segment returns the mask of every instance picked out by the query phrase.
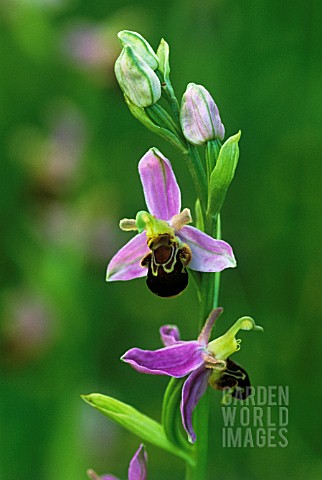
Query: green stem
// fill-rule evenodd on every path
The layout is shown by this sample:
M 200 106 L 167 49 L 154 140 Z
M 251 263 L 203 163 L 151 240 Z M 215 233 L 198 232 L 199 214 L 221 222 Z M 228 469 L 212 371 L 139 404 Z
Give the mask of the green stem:
M 194 423 L 197 439 L 195 446 L 194 453 L 195 465 L 186 465 L 186 480 L 207 480 L 208 456 L 209 419 L 209 389 L 205 394 L 199 402 L 194 414 Z M 200 329 L 203 325 L 205 320 L 212 309 L 218 307 L 220 283 L 220 272 L 213 273 L 203 273 L 201 281 L 201 306 Z M 220 217 L 218 214 L 216 225 L 216 238 L 221 238 L 221 224 Z
M 197 440 L 194 446 L 194 457 L 195 463 L 193 466 L 186 463 L 186 480 L 207 480 L 208 462 L 208 444 L 209 426 L 208 422 L 209 414 L 209 391 L 208 389 L 200 400 L 194 416 L 194 428 L 197 436 Z
M 197 148 L 191 144 L 187 143 L 188 153 L 185 157 L 191 175 L 196 189 L 197 195 L 200 201 L 201 211 L 202 211 L 204 223 L 206 223 L 205 213 L 207 206 L 207 194 L 208 190 L 206 174 L 199 155 Z
M 180 109 L 179 104 L 174 92 L 174 91 L 172 86 L 169 81 L 164 87 L 163 85 L 162 93 L 164 94 L 165 98 L 169 104 L 170 107 L 174 115 L 176 121 L 179 126 L 180 126 Z
M 222 272 L 216 272 L 214 275 L 214 292 L 213 305 L 213 309 L 218 307 L 219 305 L 219 300 L 220 280 L 220 273 Z M 221 218 L 219 213 L 217 216 L 216 233 L 216 237 L 217 239 L 221 239 Z

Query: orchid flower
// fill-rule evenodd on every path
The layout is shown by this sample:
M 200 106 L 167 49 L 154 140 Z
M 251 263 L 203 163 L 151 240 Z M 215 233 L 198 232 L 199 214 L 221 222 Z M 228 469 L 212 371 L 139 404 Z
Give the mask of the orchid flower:
M 128 471 L 128 480 L 146 480 L 147 476 L 146 466 L 147 462 L 147 455 L 144 449 L 143 443 L 139 448 L 134 455 L 130 463 Z M 112 475 L 105 475 L 99 476 L 91 469 L 87 471 L 88 477 L 92 480 L 118 480 L 118 478 Z
M 170 162 L 155 148 L 151 148 L 142 158 L 139 163 L 139 171 L 148 212 L 142 211 L 138 212 L 135 219 L 123 219 L 120 223 L 120 229 L 127 231 L 138 231 L 137 235 L 121 248 L 111 260 L 107 269 L 107 281 L 126 280 L 147 276 L 147 285 L 152 292 L 163 297 L 178 295 L 188 284 L 187 265 L 190 269 L 205 272 L 218 272 L 230 267 L 235 267 L 236 263 L 232 249 L 226 242 L 213 238 L 194 227 L 186 225 L 192 221 L 188 207 L 181 211 L 181 193 Z
M 192 413 L 199 400 L 205 392 L 208 384 L 215 389 L 228 390 L 231 395 L 238 399 L 245 399 L 250 393 L 250 383 L 249 378 L 245 370 L 230 359 L 230 355 L 239 350 L 241 340 L 234 338 L 239 330 L 263 330 L 249 317 L 242 317 L 223 335 L 210 342 L 209 338 L 216 318 L 222 313 L 222 308 L 217 308 L 211 312 L 197 340 L 181 341 L 178 327 L 171 325 L 162 326 L 160 330 L 161 339 L 165 347 L 154 351 L 144 350 L 133 348 L 126 352 L 121 359 L 132 366 L 136 370 L 142 373 L 158 375 L 165 375 L 177 378 L 188 376 L 183 385 L 181 401 L 181 414 L 183 426 L 187 433 L 190 442 L 194 444 L 196 437 L 192 423 Z

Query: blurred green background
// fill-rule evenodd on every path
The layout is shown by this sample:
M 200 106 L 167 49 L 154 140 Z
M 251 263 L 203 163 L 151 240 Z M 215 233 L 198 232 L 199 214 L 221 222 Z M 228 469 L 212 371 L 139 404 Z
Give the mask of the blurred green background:
M 2 63 L 0 78 L 1 158 L 0 219 L 1 224 L 0 369 L 0 479 L 84 480 L 86 468 L 113 473 L 125 480 L 128 463 L 140 441 L 80 401 L 80 393 L 98 392 L 113 395 L 159 420 L 166 378 L 140 375 L 117 359 L 130 347 L 159 348 L 158 327 L 165 323 L 178 323 L 184 339 L 196 338 L 198 318 L 198 306 L 192 281 L 183 296 L 168 301 L 154 297 L 147 289 L 143 279 L 105 284 L 105 270 L 109 259 L 131 236 L 118 230 L 119 218 L 134 216 L 144 205 L 136 164 L 149 147 L 156 146 L 171 159 L 183 193 L 183 206 L 194 208 L 195 193 L 182 157 L 167 144 L 150 134 L 130 115 L 114 78 L 113 64 L 120 50 L 115 34 L 122 29 L 138 30 L 156 49 L 162 36 L 171 44 L 172 82 L 180 99 L 188 82 L 205 84 L 219 105 L 227 136 L 242 130 L 240 165 L 223 209 L 223 238 L 233 245 L 239 268 L 222 274 L 221 304 L 226 308 L 217 331 L 223 331 L 241 315 L 252 315 L 265 329 L 264 335 L 244 334 L 242 349 L 237 359 L 248 371 L 254 385 L 283 385 L 291 388 L 287 448 L 222 448 L 221 435 L 223 424 L 218 391 L 211 394 L 210 468 L 209 479 L 321 479 L 322 473 L 320 406 L 322 401 L 320 366 L 321 276 L 321 92 L 321 9 L 318 1 L 283 1 L 165 0 L 161 1 L 9 0 L 0 2 L 0 52 Z M 149 479 L 183 479 L 184 468 L 180 460 L 149 445 Z

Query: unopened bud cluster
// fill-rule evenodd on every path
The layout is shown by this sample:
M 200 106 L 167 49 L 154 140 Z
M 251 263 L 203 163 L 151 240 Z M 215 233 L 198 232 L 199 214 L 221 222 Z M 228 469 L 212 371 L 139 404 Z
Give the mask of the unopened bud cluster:
M 132 112 L 141 117 L 143 113 L 133 112 L 133 108 L 138 107 L 142 109 L 153 106 L 159 101 L 162 91 L 160 77 L 164 80 L 163 86 L 171 85 L 169 79 L 169 45 L 162 39 L 156 54 L 148 42 L 139 34 L 135 32 L 125 30 L 118 33 L 123 49 L 115 64 L 115 74 L 121 88 L 126 97 L 127 102 Z M 201 145 L 212 140 L 223 140 L 225 132 L 220 116 L 218 108 L 210 93 L 201 85 L 189 83 L 182 99 L 180 118 L 183 139 L 194 145 Z M 159 115 L 161 120 L 150 119 L 158 126 L 174 132 L 169 126 L 164 124 L 165 113 Z M 139 118 L 147 127 L 150 120 L 146 118 Z M 167 139 L 173 143 L 173 138 Z

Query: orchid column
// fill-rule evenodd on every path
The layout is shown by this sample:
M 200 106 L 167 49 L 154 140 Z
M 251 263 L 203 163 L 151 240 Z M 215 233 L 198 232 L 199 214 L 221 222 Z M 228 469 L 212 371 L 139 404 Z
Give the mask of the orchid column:
M 138 167 L 147 209 L 138 212 L 134 219 L 122 219 L 119 227 L 126 232 L 134 231 L 135 235 L 116 253 L 109 263 L 107 271 L 107 281 L 124 281 L 144 276 L 151 292 L 162 297 L 172 297 L 183 293 L 192 275 L 200 302 L 199 336 L 197 340 L 181 341 L 178 326 L 166 325 L 160 328 L 161 339 L 165 347 L 155 351 L 130 348 L 121 359 L 141 373 L 172 377 L 164 395 L 161 424 L 155 421 L 128 405 L 110 397 L 98 394 L 84 396 L 85 401 L 147 442 L 152 443 L 183 459 L 186 464 L 187 479 L 202 480 L 207 478 L 208 412 L 208 385 L 242 400 L 250 394 L 250 382 L 247 372 L 229 357 L 240 348 L 240 340 L 235 338 L 239 330 L 261 330 L 250 317 L 242 317 L 221 337 L 211 341 L 210 337 L 215 321 L 223 311 L 218 306 L 220 272 L 227 268 L 236 267 L 236 262 L 231 246 L 221 239 L 220 212 L 238 162 L 240 132 L 223 142 L 225 133 L 217 106 L 209 93 L 203 86 L 189 82 L 180 107 L 170 80 L 169 45 L 162 39 L 156 54 L 145 39 L 136 32 L 122 31 L 119 36 L 123 49 L 115 65 L 115 73 L 131 113 L 147 128 L 169 142 L 183 155 L 196 189 L 195 215 L 191 215 L 189 208 L 181 209 L 181 193 L 170 161 L 156 148 L 150 149 L 140 160 Z M 205 145 L 205 160 L 201 158 L 197 147 Z

